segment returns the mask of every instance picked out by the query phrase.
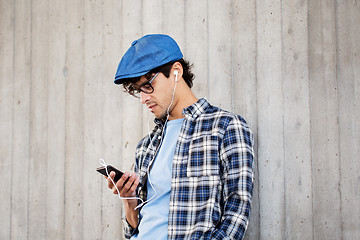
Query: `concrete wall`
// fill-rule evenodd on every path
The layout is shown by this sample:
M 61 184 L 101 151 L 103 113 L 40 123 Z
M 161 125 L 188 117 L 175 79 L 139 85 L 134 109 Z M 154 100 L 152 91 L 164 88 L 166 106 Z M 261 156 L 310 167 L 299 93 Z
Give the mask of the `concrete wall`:
M 236 0 L 189 0 L 185 1 L 137 0 L 0 0 L 0 7 L 0 206 L 0 239 L 122 239 L 121 202 L 106 187 L 104 179 L 95 172 L 101 158 L 123 170 L 131 169 L 135 145 L 140 138 L 148 132 L 148 122 L 151 116 L 138 101 L 124 94 L 121 88 L 112 83 L 119 59 L 133 40 L 147 33 L 164 33 L 172 35 L 179 43 L 186 58 L 195 64 L 194 71 L 196 75 L 194 91 L 198 97 L 207 97 L 213 104 L 242 115 L 248 121 L 256 136 L 257 173 L 252 216 L 246 239 L 360 239 L 360 5 L 359 0 L 264 1 Z

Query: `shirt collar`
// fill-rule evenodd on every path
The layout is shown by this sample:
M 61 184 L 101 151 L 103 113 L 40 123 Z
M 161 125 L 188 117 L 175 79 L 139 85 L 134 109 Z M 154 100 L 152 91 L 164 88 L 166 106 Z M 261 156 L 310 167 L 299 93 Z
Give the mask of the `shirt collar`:
M 202 114 L 206 112 L 207 109 L 211 106 L 209 102 L 204 98 L 199 99 L 197 102 L 184 109 L 183 110 L 183 115 L 185 115 L 185 118 L 190 118 L 195 119 Z M 156 125 L 161 126 L 163 125 L 163 121 L 159 119 L 155 118 L 154 121 Z
M 204 98 L 201 98 L 199 101 L 188 107 L 183 110 L 183 115 L 185 115 L 185 117 L 195 119 L 201 115 L 206 112 L 207 109 L 211 106 L 209 102 Z

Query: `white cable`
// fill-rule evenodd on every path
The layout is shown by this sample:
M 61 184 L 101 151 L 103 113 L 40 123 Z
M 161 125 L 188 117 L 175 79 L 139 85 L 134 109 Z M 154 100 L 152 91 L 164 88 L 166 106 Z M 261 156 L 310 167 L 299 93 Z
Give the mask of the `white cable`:
M 164 137 L 163 137 L 165 130 L 165 128 L 169 118 L 169 111 L 173 103 L 177 84 L 177 74 L 175 74 L 176 78 L 175 79 L 175 83 L 174 90 L 173 90 L 171 102 L 168 108 L 167 109 L 167 115 L 166 120 L 162 129 L 161 136 L 161 140 L 159 146 L 156 151 L 153 157 L 153 161 L 156 156 L 159 149 L 160 148 Z M 141 204 L 141 206 L 149 202 L 157 195 L 157 191 L 156 189 L 151 182 L 149 169 L 147 169 L 147 174 L 149 183 L 151 187 L 154 191 L 155 193 L 152 197 Z M 149 132 L 149 136 L 150 138 L 150 134 Z M 148 123 L 149 125 L 149 122 Z
M 174 89 L 172 95 L 172 99 L 170 104 L 168 108 L 167 109 L 167 121 L 169 117 L 169 111 L 173 103 L 174 99 L 175 92 L 177 84 L 177 73 L 175 76 L 175 84 Z
M 149 168 L 148 167 L 147 172 L 148 180 L 151 187 L 154 191 L 155 192 L 153 196 L 149 199 L 148 199 L 144 202 L 141 204 L 141 206 L 147 203 L 148 202 L 149 202 L 157 195 L 157 191 L 155 187 L 153 185 L 151 181 L 150 176 Z M 159 146 L 156 150 L 155 155 L 154 153 L 153 159 L 153 161 L 156 156 L 158 151 L 161 146 L 163 140 L 164 130 L 165 126 L 166 128 L 166 123 L 168 122 L 167 118 L 166 120 L 161 133 L 161 138 Z

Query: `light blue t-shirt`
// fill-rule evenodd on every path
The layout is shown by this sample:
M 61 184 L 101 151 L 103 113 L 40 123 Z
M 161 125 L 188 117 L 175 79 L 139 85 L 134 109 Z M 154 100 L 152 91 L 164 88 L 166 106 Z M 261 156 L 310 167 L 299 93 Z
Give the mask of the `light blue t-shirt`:
M 147 182 L 147 199 L 153 198 L 142 208 L 140 213 L 141 219 L 138 229 L 139 233 L 135 235 L 130 239 L 134 240 L 138 239 L 145 240 L 166 240 L 168 231 L 168 219 L 171 184 L 172 161 L 173 159 L 176 143 L 179 135 L 183 119 L 175 119 L 177 120 L 168 121 L 165 129 L 163 142 L 156 157 Z M 154 189 L 150 186 L 149 180 L 156 191 L 156 196 Z

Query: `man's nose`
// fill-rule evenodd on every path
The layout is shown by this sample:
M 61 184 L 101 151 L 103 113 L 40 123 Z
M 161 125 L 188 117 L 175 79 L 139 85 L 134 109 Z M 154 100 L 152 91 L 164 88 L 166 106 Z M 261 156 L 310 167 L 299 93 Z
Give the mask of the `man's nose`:
M 150 99 L 150 95 L 143 92 L 140 92 L 140 100 L 142 104 L 144 104 Z

